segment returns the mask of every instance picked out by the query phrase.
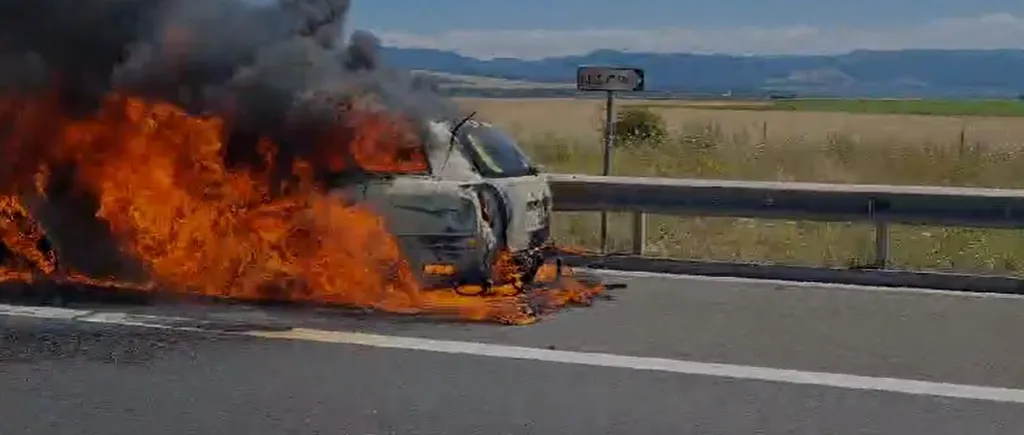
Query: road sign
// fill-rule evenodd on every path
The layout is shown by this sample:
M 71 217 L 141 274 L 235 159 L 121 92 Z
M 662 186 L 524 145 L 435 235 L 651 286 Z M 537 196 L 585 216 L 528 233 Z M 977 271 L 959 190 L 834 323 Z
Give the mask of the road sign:
M 581 91 L 601 91 L 606 92 L 607 96 L 605 120 L 605 140 L 603 156 L 603 175 L 608 176 L 611 172 L 611 154 L 613 145 L 615 122 L 614 99 L 615 92 L 630 92 L 643 91 L 645 87 L 645 74 L 643 69 L 638 68 L 603 66 L 580 66 L 577 70 L 577 89 Z M 601 216 L 601 240 L 602 252 L 608 252 L 608 214 L 602 211 Z M 642 215 L 636 214 L 634 218 Z
M 623 91 L 627 92 L 638 91 L 643 91 L 645 87 L 644 70 L 639 68 L 592 66 L 580 66 L 577 71 L 577 89 L 581 91 Z

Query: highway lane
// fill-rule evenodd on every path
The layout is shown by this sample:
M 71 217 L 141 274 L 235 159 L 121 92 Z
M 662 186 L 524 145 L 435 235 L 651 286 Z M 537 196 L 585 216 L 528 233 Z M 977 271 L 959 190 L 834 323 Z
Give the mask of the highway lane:
M 730 378 L 547 361 L 295 340 L 275 340 L 0 315 L 0 434 L 184 433 L 259 434 L 300 433 L 670 433 L 927 433 L 932 434 L 995 433 L 1019 434 L 1024 428 L 1024 405 L 740 378 Z M 994 386 L 1021 387 L 1024 371 L 1014 334 L 1024 323 L 1024 299 L 797 286 L 758 282 L 634 277 L 615 300 L 564 312 L 526 328 L 362 316 L 340 316 L 337 312 L 226 307 L 107 307 L 119 311 L 286 324 L 329 331 L 359 331 L 390 336 L 418 337 L 580 352 L 593 352 Z
M 517 328 L 486 324 L 447 323 L 411 318 L 382 319 L 376 316 L 340 315 L 332 310 L 197 309 L 172 307 L 142 308 L 134 312 L 174 315 L 205 315 L 213 318 L 275 320 L 299 327 L 478 342 L 577 351 L 716 362 L 806 370 L 1024 388 L 1024 347 L 1019 342 L 1017 331 L 1024 331 L 1024 301 L 1022 297 L 886 290 L 852 286 L 805 285 L 735 279 L 676 278 L 645 274 L 609 275 L 607 281 L 626 283 L 629 288 L 611 291 L 614 301 L 599 301 L 593 306 L 560 312 L 535 325 Z

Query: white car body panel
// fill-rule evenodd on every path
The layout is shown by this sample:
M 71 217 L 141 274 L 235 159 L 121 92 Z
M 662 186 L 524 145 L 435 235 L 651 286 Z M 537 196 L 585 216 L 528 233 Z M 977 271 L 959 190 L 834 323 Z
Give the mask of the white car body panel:
M 506 243 L 508 248 L 513 251 L 520 251 L 530 249 L 534 243 L 534 234 L 548 229 L 551 211 L 551 192 L 546 180 L 538 175 L 521 177 L 493 179 L 487 181 L 497 187 L 504 194 L 512 209 L 509 217 L 506 235 Z
M 507 221 L 504 236 L 506 247 L 513 252 L 525 251 L 547 242 L 552 208 L 552 194 L 546 178 L 542 173 L 532 173 L 518 176 L 481 176 L 486 183 L 496 188 L 501 194 L 508 208 L 506 216 Z M 472 120 L 467 122 L 465 126 L 498 130 L 488 122 Z M 515 149 L 516 154 L 522 154 L 521 150 Z M 467 147 L 471 144 L 459 144 Z

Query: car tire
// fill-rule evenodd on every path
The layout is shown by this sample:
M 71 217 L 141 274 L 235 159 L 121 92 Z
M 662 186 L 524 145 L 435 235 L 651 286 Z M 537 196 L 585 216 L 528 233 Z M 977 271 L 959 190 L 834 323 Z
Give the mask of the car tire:
M 529 286 L 535 282 L 540 269 L 544 264 L 544 258 L 543 254 L 531 252 L 531 253 L 521 255 L 516 257 L 516 264 L 522 269 L 524 273 L 522 278 L 524 286 Z
M 496 251 L 492 250 L 483 256 L 479 263 L 463 271 L 454 286 L 456 293 L 465 296 L 479 296 L 488 294 L 493 286 L 493 266 Z M 471 291 L 477 286 L 479 286 L 479 291 Z
M 506 198 L 501 194 L 500 190 L 489 184 L 484 184 L 481 193 L 481 200 L 486 203 L 482 205 L 487 209 L 488 214 L 491 218 L 490 224 L 492 233 L 496 242 L 496 250 L 500 251 L 507 248 L 507 231 L 510 218 Z

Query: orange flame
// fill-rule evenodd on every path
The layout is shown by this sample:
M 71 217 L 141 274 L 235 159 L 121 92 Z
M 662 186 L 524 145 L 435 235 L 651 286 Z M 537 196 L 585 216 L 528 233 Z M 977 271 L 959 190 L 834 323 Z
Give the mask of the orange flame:
M 21 264 L 23 270 L 29 267 L 34 267 L 45 273 L 51 273 L 55 271 L 55 258 L 50 254 L 44 252 L 39 247 L 41 240 L 45 237 L 41 227 L 36 223 L 17 197 L 13 196 L 0 196 L 0 246 L 6 246 L 10 251 L 7 255 L 13 257 L 9 262 L 17 264 L 18 260 L 27 261 L 29 264 Z M 17 272 L 0 268 L 0 282 L 14 278 L 25 278 L 27 272 Z M 5 257 L 0 253 L 0 266 L 5 263 Z
M 495 268 L 507 283 L 488 296 L 468 297 L 453 291 L 426 291 L 417 282 L 394 237 L 387 230 L 382 218 L 363 206 L 345 204 L 327 195 L 314 181 L 316 170 L 344 170 L 349 164 L 330 152 L 347 143 L 356 164 L 365 169 L 411 172 L 426 170 L 426 157 L 415 153 L 409 128 L 380 113 L 354 112 L 347 123 L 327 133 L 317 159 L 295 161 L 291 170 L 294 180 L 285 194 L 274 194 L 272 157 L 280 148 L 265 138 L 259 144 L 269 166 L 260 170 L 228 168 L 224 162 L 225 120 L 219 117 L 190 115 L 173 105 L 116 94 L 109 96 L 96 114 L 80 120 L 69 117 L 51 98 L 7 102 L 0 106 L 0 119 L 13 126 L 2 151 L 14 157 L 14 173 L 0 172 L 0 189 L 10 189 L 8 196 L 0 196 L 0 241 L 27 265 L 0 258 L 0 279 L 30 280 L 32 267 L 47 274 L 55 273 L 55 259 L 37 247 L 44 234 L 17 197 L 19 193 L 39 189 L 47 164 L 74 163 L 77 188 L 95 197 L 100 205 L 96 216 L 106 223 L 122 252 L 140 261 L 153 282 L 141 286 L 240 300 L 281 300 L 367 307 L 397 313 L 434 313 L 474 320 L 492 320 L 520 324 L 535 321 L 530 299 L 516 293 L 520 278 L 506 258 Z M 601 288 L 572 281 L 543 295 L 545 307 L 587 302 Z M 68 270 L 65 279 L 86 283 L 102 282 Z M 554 269 L 548 265 L 540 274 L 553 279 Z

